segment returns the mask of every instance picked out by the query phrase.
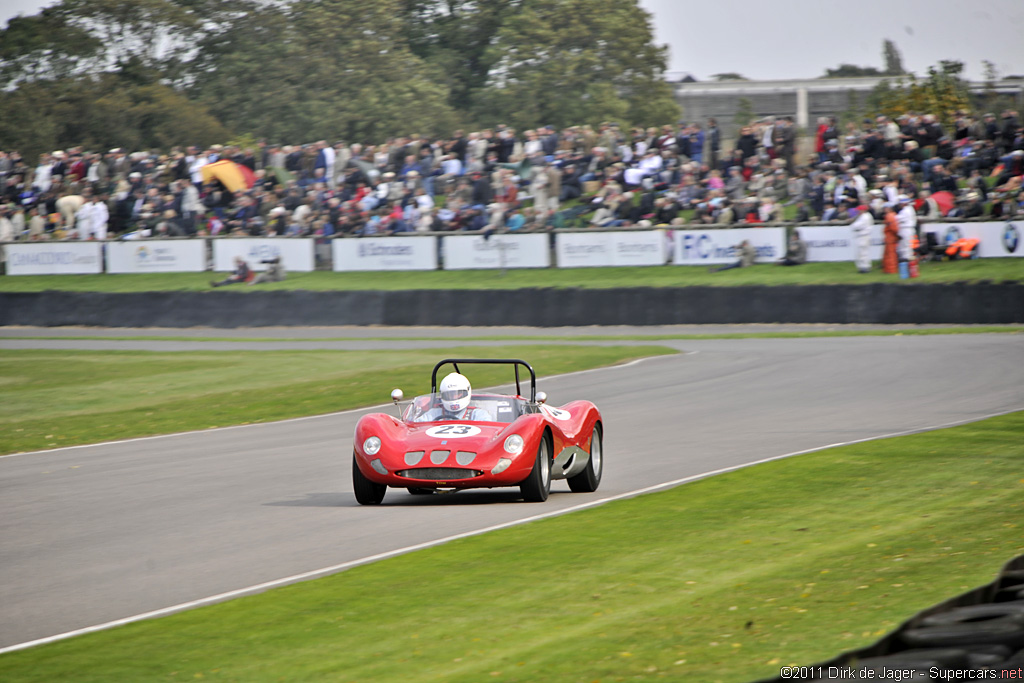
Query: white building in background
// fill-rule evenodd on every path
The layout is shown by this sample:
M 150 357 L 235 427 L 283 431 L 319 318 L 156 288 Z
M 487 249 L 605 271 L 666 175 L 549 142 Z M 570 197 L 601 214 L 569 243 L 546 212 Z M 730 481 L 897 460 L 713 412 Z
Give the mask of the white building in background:
M 893 77 L 824 78 L 817 79 L 721 81 L 692 81 L 679 79 L 678 74 L 671 74 L 676 100 L 684 109 L 683 120 L 702 122 L 715 117 L 722 132 L 724 144 L 735 139 L 737 132 L 735 121 L 742 97 L 749 100 L 754 116 L 759 118 L 769 116 L 791 116 L 798 127 L 812 131 L 818 117 L 838 114 L 850 109 L 856 98 L 856 106 L 862 107 L 873 89 L 884 79 L 894 84 L 900 79 Z M 971 92 L 979 95 L 992 89 L 998 94 L 1012 98 L 1019 109 L 1024 109 L 1024 80 L 1004 79 L 991 84 L 976 81 L 969 84 Z

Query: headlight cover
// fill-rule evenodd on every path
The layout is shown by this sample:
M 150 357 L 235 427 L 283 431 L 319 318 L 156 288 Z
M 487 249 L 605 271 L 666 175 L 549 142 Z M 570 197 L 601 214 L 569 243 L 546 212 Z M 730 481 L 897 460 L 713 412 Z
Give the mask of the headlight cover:
M 506 438 L 504 445 L 504 450 L 511 455 L 517 455 L 522 452 L 525 444 L 524 440 L 519 434 L 513 434 Z
M 371 456 L 377 454 L 381 447 L 381 441 L 379 437 L 372 436 L 363 441 L 363 450 L 365 454 Z

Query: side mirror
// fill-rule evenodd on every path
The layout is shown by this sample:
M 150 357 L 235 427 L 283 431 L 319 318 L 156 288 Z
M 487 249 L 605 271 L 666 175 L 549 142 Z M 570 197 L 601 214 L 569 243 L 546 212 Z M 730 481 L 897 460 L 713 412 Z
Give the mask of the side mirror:
M 397 404 L 404 399 L 404 394 L 402 390 L 395 388 L 391 393 L 391 398 L 393 402 L 397 405 Z
M 546 392 L 541 391 L 536 393 L 536 402 L 539 404 L 545 404 L 548 398 Z

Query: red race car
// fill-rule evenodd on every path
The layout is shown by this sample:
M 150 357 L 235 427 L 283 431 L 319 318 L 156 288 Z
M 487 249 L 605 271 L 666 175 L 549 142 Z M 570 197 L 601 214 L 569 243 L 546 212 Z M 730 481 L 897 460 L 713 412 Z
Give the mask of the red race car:
M 355 497 L 361 505 L 381 504 L 388 487 L 408 489 L 413 495 L 472 488 L 519 487 L 525 501 L 542 502 L 548 498 L 552 479 L 566 479 L 573 492 L 593 492 L 599 487 L 603 466 L 602 440 L 603 426 L 600 412 L 590 401 L 573 401 L 557 409 L 546 405 L 546 394 L 536 392 L 536 375 L 530 364 L 518 359 L 443 359 L 433 368 L 430 393 L 405 402 L 401 389 L 392 391 L 392 399 L 400 408 L 401 417 L 378 412 L 361 417 L 355 429 L 352 472 Z M 475 393 L 459 368 L 474 364 L 507 364 L 515 370 L 516 394 Z M 529 398 L 523 398 L 520 382 L 520 368 L 525 368 L 530 374 Z M 450 364 L 455 369 L 438 383 L 438 369 Z

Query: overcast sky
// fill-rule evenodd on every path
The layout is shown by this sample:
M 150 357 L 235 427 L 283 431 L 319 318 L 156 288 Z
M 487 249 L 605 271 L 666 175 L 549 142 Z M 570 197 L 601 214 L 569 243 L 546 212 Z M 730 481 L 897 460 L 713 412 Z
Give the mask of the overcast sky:
M 882 43 L 887 38 L 895 42 L 906 69 L 921 75 L 944 58 L 965 62 L 967 78 L 982 80 L 985 59 L 995 63 L 999 75 L 1024 74 L 1024 0 L 984 0 L 978 3 L 962 0 L 858 0 L 849 3 L 832 0 L 706 0 L 698 3 L 679 0 L 640 0 L 640 4 L 654 16 L 656 42 L 670 46 L 669 71 L 690 73 L 699 80 L 707 80 L 712 74 L 735 72 L 751 79 L 815 78 L 842 63 L 883 68 Z
M 944 58 L 965 62 L 969 79 L 983 79 L 983 60 L 993 61 L 1000 75 L 1024 74 L 1024 0 L 986 0 L 976 3 L 965 0 L 857 0 L 853 3 L 830 0 L 640 0 L 640 4 L 654 16 L 656 42 L 670 46 L 669 72 L 690 73 L 699 80 L 708 80 L 712 74 L 734 72 L 751 79 L 815 78 L 843 63 L 883 68 L 882 45 L 885 38 L 893 40 L 901 54 L 905 68 L 921 75 Z M 0 22 L 20 13 L 33 14 L 54 0 L 0 0 Z

